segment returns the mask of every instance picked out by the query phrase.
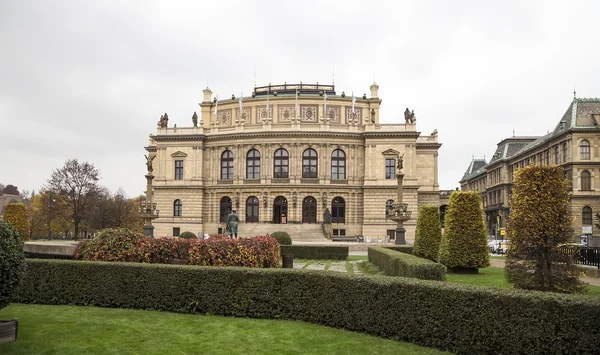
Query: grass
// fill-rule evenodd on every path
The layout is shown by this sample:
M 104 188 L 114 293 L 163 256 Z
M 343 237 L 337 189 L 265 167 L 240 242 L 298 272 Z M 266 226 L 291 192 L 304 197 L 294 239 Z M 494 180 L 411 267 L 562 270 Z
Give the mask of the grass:
M 394 354 L 448 354 L 437 350 L 363 334 L 296 321 L 270 320 L 193 315 L 139 310 L 111 309 L 91 307 L 12 304 L 0 311 L 0 319 L 19 318 L 19 335 L 16 343 L 0 344 L 0 354 L 199 354 Z
M 346 260 L 351 261 L 363 261 L 368 260 L 368 256 L 364 255 L 349 255 Z

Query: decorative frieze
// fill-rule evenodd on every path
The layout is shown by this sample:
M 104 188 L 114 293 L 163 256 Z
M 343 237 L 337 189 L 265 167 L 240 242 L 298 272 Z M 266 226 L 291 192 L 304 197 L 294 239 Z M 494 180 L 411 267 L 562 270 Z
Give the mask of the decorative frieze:
M 301 120 L 302 122 L 315 123 L 318 121 L 317 112 L 317 106 L 315 105 L 301 105 Z

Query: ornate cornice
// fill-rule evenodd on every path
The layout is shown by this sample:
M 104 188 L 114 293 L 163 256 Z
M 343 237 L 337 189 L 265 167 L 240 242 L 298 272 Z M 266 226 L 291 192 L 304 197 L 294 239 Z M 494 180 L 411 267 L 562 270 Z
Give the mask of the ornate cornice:
M 443 145 L 440 143 L 416 143 L 416 148 L 419 149 L 438 149 Z
M 148 146 L 143 148 L 145 149 L 145 150 L 149 152 L 155 152 L 157 151 L 157 147 L 155 146 Z

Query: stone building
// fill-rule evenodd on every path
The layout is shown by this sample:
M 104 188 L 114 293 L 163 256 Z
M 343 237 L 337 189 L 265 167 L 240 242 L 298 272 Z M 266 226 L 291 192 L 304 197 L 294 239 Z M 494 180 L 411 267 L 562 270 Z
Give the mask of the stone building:
M 600 231 L 595 226 L 594 216 L 600 209 L 600 99 L 575 98 L 554 129 L 546 135 L 537 137 L 510 137 L 501 141 L 489 163 L 481 160 L 473 160 L 460 182 L 462 190 L 470 190 L 481 191 L 483 203 L 486 214 L 486 223 L 490 235 L 497 235 L 499 230 L 506 227 L 506 221 L 509 211 L 514 170 L 530 164 L 551 165 L 559 165 L 564 168 L 565 176 L 570 182 L 570 195 L 571 211 L 574 223 L 574 241 L 581 235 L 599 235 Z M 594 243 L 599 241 L 594 237 Z
M 395 175 L 398 158 L 404 156 L 404 201 L 413 213 L 413 219 L 405 223 L 407 241 L 412 244 L 419 204 L 439 204 L 438 169 L 438 148 L 437 130 L 426 136 L 418 132 L 415 114 L 407 109 L 401 123 L 380 124 L 380 106 L 382 102 L 378 95 L 378 84 L 372 83 L 369 94 L 353 97 L 344 93 L 337 94 L 333 85 L 282 84 L 255 88 L 250 97 L 215 98 L 209 88 L 205 88 L 199 114 L 192 117 L 193 126 L 179 127 L 169 125 L 167 113 L 160 118 L 156 134 L 152 135 L 146 148 L 152 161 L 154 201 L 160 214 L 153 223 L 155 236 L 176 235 L 184 231 L 209 234 L 225 232 L 224 222 L 233 207 L 242 221 L 239 227 L 240 236 L 252 236 L 279 230 L 291 231 L 292 237 L 301 234 L 323 239 L 322 220 L 326 208 L 331 212 L 333 235 L 394 236 L 396 224 L 386 218 L 387 210 L 396 197 L 397 183 Z M 393 112 L 403 112 L 399 104 L 393 103 Z

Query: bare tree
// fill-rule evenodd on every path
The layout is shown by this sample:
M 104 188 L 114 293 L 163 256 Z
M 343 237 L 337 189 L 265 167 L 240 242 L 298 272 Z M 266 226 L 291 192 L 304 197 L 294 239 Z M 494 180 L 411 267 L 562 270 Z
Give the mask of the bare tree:
M 93 206 L 94 201 L 98 190 L 99 170 L 94 167 L 94 165 L 86 162 L 79 163 L 77 159 L 72 159 L 67 161 L 62 168 L 54 170 L 48 182 L 48 189 L 64 198 L 68 207 L 63 214 L 63 217 L 74 226 L 74 236 L 77 240 L 79 236 L 79 226 L 82 220 Z

